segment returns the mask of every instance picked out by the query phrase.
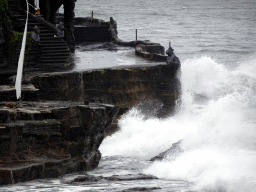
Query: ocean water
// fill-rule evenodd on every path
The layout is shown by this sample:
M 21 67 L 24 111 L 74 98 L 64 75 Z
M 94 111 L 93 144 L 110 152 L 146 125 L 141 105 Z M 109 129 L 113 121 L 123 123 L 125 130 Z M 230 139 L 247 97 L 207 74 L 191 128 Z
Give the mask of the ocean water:
M 95 176 L 103 176 L 136 174 L 140 173 L 153 175 L 159 178 L 158 180 L 106 181 L 76 184 L 66 182 L 85 173 L 78 173 L 55 179 L 46 179 L 22 183 L 4 187 L 0 187 L 0 191 L 122 191 L 134 187 L 156 187 L 155 191 L 178 191 L 229 192 L 256 192 L 256 47 L 256 0 L 214 0 L 172 0 L 168 1 L 158 0 L 129 0 L 89 1 L 77 0 L 75 14 L 80 17 L 90 16 L 92 10 L 95 18 L 107 20 L 112 16 L 117 22 L 119 38 L 126 41 L 135 40 L 135 30 L 138 29 L 138 40 L 148 40 L 159 43 L 167 48 L 170 42 L 181 62 L 181 80 L 182 88 L 181 105 L 177 107 L 175 115 L 165 119 L 148 118 L 135 106 L 119 120 L 120 131 L 106 138 L 100 147 L 103 157 L 98 168 L 88 173 Z M 134 50 L 127 48 L 121 48 L 109 51 L 108 59 L 104 60 L 104 52 L 95 48 L 95 52 L 79 46 L 76 53 L 78 67 L 74 70 L 86 70 L 90 64 L 99 63 L 99 67 L 108 67 L 112 65 L 128 65 L 148 63 L 134 56 Z M 148 160 L 168 149 L 179 140 L 183 152 L 175 155 L 169 154 L 163 161 L 152 162 Z

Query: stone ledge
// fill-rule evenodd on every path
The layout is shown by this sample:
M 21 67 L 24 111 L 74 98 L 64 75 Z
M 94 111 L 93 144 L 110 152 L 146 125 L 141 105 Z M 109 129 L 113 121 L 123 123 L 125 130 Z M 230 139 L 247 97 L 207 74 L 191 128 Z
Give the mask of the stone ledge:
M 10 86 L 6 85 L 0 85 L 0 101 L 17 101 L 16 94 L 16 90 L 14 85 Z M 38 99 L 38 89 L 37 89 L 31 84 L 23 84 L 22 87 L 22 94 L 21 96 L 22 100 L 31 101 L 37 101 Z
M 164 105 L 159 114 L 159 116 L 164 116 L 168 115 L 174 111 L 177 99 L 179 98 L 180 88 L 180 83 L 178 77 L 176 77 L 179 69 L 179 65 L 169 64 L 164 63 L 164 64 L 139 65 L 133 66 L 122 66 L 105 69 L 90 70 L 82 72 L 60 73 L 43 74 L 31 77 L 30 81 L 39 91 L 39 98 L 43 98 L 47 100 L 60 100 L 64 101 L 67 100 L 92 102 L 101 103 L 107 103 L 120 106 L 122 110 L 124 110 L 135 106 L 143 99 L 149 98 L 153 100 L 159 100 Z
M 159 62 L 166 62 L 167 60 L 167 56 L 163 55 L 165 54 L 165 50 L 164 47 L 158 44 L 152 44 L 146 45 L 148 44 L 138 44 L 135 49 L 136 56 L 137 55 L 143 57 L 147 60 L 149 60 Z

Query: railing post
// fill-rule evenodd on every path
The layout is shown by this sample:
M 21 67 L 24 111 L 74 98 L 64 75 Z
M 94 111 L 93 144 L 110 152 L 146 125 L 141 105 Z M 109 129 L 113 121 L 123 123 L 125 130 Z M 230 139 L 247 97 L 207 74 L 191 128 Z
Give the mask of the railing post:
M 92 28 L 93 18 L 93 10 L 92 12 L 91 22 L 91 26 Z
M 137 40 L 137 28 L 136 30 L 136 42 Z

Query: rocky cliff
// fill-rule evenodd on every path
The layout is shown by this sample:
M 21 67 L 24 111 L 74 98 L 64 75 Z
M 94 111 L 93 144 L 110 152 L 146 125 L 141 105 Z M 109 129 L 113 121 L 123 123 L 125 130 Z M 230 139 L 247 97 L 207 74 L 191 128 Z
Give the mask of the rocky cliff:
M 38 94 L 40 99 L 65 101 L 69 100 L 76 101 L 81 101 L 103 103 L 108 103 L 120 106 L 120 108 L 124 110 L 137 105 L 141 100 L 158 100 L 163 105 L 157 116 L 162 117 L 169 115 L 175 110 L 176 102 L 180 95 L 180 82 L 177 76 L 179 72 L 179 64 L 154 64 L 146 66 L 133 66 L 94 70 L 81 72 L 65 73 L 58 73 L 44 74 L 30 78 L 30 82 L 39 90 Z
M 105 130 L 111 123 L 119 108 L 112 105 L 96 104 L 84 105 L 84 103 L 51 101 L 52 102 L 21 102 L 23 104 L 0 102 L 0 184 L 8 184 L 42 178 L 57 177 L 63 174 L 71 173 L 76 171 L 89 170 L 98 166 L 101 155 L 98 149 L 105 135 Z

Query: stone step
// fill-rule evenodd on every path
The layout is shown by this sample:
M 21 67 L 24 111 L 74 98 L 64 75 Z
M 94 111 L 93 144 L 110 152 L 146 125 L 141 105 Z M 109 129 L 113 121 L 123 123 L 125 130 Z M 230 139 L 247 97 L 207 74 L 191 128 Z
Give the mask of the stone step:
M 59 52 L 51 52 L 53 53 L 49 52 L 42 52 L 41 58 L 44 59 L 49 57 L 50 58 L 54 58 L 56 55 L 56 57 L 63 56 L 69 56 L 70 54 L 70 52 L 60 52 L 58 49 L 57 51 Z
M 21 102 L 0 102 L 0 123 L 5 123 L 21 121 L 36 121 L 38 122 L 43 120 L 45 122 L 49 122 L 49 120 L 63 119 L 67 114 L 69 114 L 71 109 L 67 107 L 48 107 L 48 102 L 29 102 L 23 101 Z M 1 128 L 0 130 L 0 136 L 1 134 Z
M 34 25 L 32 26 L 37 25 L 38 27 L 41 26 L 45 26 L 41 24 L 42 23 L 36 22 L 33 20 L 33 22 L 28 22 L 28 25 Z M 25 23 L 24 22 L 24 24 L 25 24 Z
M 45 60 L 41 60 L 38 62 L 38 66 L 47 65 L 55 65 L 64 64 L 68 62 L 68 61 L 67 57 L 66 59 L 54 59 L 56 60 L 52 59 L 51 60 L 49 59 L 50 60 L 46 60 L 44 59 Z
M 60 44 L 58 43 L 66 44 L 67 46 L 66 40 L 65 42 L 63 38 L 61 38 L 55 37 L 57 38 L 53 37 L 55 38 L 50 38 L 47 40 L 45 40 L 39 43 L 43 44 L 41 45 L 46 44 L 53 44 L 57 43 Z M 53 42 L 52 39 L 55 39 Z
M 22 89 L 21 90 L 22 92 L 21 97 L 23 101 L 37 101 L 38 99 L 38 89 L 36 89 L 32 84 L 28 84 L 26 85 L 22 85 Z M 14 85 L 11 86 L 7 85 L 3 85 L 1 86 L 0 87 L 0 101 L 17 101 L 16 94 L 16 90 Z
M 55 35 L 52 31 L 52 33 L 47 32 L 49 33 L 43 32 L 45 33 L 40 32 L 40 37 L 44 36 L 42 37 L 48 36 L 53 37 Z
M 41 45 L 41 50 L 43 50 L 45 52 L 52 52 L 57 51 L 55 52 L 59 51 L 57 52 L 62 51 L 67 51 L 65 50 L 69 51 L 69 50 L 66 45 L 62 45 L 56 46 L 53 44 L 52 45 L 42 46 Z
M 40 33 L 52 33 L 53 31 L 49 29 L 42 29 L 41 28 Z
M 55 63 L 64 62 L 68 62 L 69 60 L 69 54 L 65 54 L 67 55 L 54 55 L 46 56 L 42 56 L 38 62 L 41 63 Z
M 57 62 L 55 63 L 40 63 L 37 65 L 33 67 L 36 68 L 47 68 L 50 72 L 50 69 L 56 69 L 70 66 L 71 63 L 67 63 L 66 61 L 60 62 L 60 60 L 58 64 Z
M 48 28 L 42 25 L 38 26 L 37 24 L 37 28 L 41 30 L 39 31 L 43 30 L 48 29 Z M 35 25 L 28 25 L 28 28 L 34 28 Z
M 58 40 L 54 41 L 50 41 L 47 40 L 39 42 L 41 43 L 41 47 L 46 46 L 44 47 L 49 46 L 63 46 L 63 45 L 67 46 L 67 43 L 64 41 L 60 40 L 56 41 Z
M 40 44 L 42 48 L 45 47 L 65 47 L 63 46 L 67 47 L 67 43 L 64 41 L 59 41 L 61 40 L 57 41 L 41 41 Z
M 13 16 L 16 16 L 14 17 L 22 18 L 26 18 L 27 16 L 23 14 L 17 14 Z
M 60 41 L 64 41 L 63 38 L 59 37 L 41 37 L 40 35 L 40 38 L 41 42 L 48 41 L 46 42 L 51 41 L 56 42 Z
M 35 131 L 39 129 L 41 129 L 41 127 L 45 127 L 46 128 L 46 126 L 53 127 L 55 128 L 52 130 L 50 130 L 50 129 L 46 131 L 46 129 L 39 131 L 43 134 L 44 134 L 49 131 L 50 132 L 59 131 L 59 127 L 60 123 L 59 121 L 55 119 L 39 120 L 26 119 L 24 120 L 19 120 L 15 119 L 17 120 L 11 122 L 11 123 L 5 125 L 6 129 L 8 127 L 16 126 L 14 125 L 20 124 L 24 129 L 23 128 L 23 133 L 31 133 L 31 131 Z M 26 113 L 31 113 L 31 109 L 28 109 L 21 107 L 14 110 L 9 110 L 9 113 L 12 114 L 21 112 Z M 22 103 L 21 101 L 21 105 L 22 107 Z M 40 113 L 39 110 L 38 112 Z M 5 107 L 4 109 L 6 109 Z
M 67 49 L 58 49 L 56 50 L 45 50 L 42 52 L 42 56 L 52 55 L 59 54 L 70 55 L 70 51 Z
M 26 19 L 26 18 L 19 18 L 20 21 L 24 22 L 25 25 Z M 29 23 L 35 22 L 34 21 L 34 19 L 30 19 L 29 17 L 28 22 Z
M 51 34 L 46 35 L 44 34 L 40 34 L 40 39 L 41 41 L 48 40 L 50 38 L 54 37 L 54 34 L 49 35 Z
M 42 56 L 40 59 L 40 61 L 44 60 L 47 61 L 52 60 L 56 60 L 61 59 L 59 60 L 67 59 L 69 55 L 70 54 L 65 53 L 61 55 L 55 55 L 57 54 L 52 55 L 45 53 L 47 54 L 43 55 Z

